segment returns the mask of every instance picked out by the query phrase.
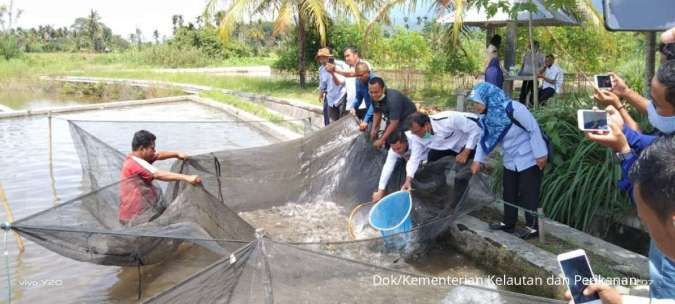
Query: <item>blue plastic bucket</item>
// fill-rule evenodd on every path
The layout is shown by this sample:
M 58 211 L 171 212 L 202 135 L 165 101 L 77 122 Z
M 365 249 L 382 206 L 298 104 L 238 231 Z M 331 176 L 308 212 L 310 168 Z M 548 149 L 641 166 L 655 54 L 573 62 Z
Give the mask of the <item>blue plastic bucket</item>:
M 385 243 L 399 247 L 403 247 L 409 238 L 405 237 L 391 238 L 392 235 L 405 232 L 409 232 L 412 228 L 412 221 L 410 216 L 412 208 L 412 200 L 409 192 L 403 191 L 399 191 L 390 194 L 383 198 L 376 204 L 371 209 L 369 213 L 369 222 L 372 227 L 380 231 L 381 235 L 385 238 Z

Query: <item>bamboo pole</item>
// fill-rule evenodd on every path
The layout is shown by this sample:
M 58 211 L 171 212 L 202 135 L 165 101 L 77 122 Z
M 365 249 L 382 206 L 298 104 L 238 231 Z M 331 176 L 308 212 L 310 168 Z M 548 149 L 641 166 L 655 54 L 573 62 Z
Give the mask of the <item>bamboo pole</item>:
M 3 206 L 5 211 L 6 217 L 9 223 L 13 223 L 14 219 L 13 214 L 9 205 L 4 189 L 0 183 L 0 202 L 1 202 Z M 21 237 L 15 232 L 14 233 L 17 241 L 18 247 L 20 252 L 23 253 L 25 248 L 24 243 Z
M 56 183 L 53 170 L 53 145 L 52 116 L 50 111 L 48 114 L 48 146 L 49 168 L 50 184 L 53 197 L 53 201 L 54 205 L 57 205 L 59 200 L 58 195 L 56 189 Z

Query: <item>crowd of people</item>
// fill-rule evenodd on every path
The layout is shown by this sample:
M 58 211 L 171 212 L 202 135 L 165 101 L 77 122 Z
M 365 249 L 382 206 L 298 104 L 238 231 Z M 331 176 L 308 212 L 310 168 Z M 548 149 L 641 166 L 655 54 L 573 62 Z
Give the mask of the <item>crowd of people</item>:
M 346 97 L 353 110 L 364 103 L 367 107 L 357 115 L 361 121 L 359 128 L 363 131 L 369 129 L 374 149 L 389 148 L 378 186 L 372 196 L 373 203 L 386 195 L 385 190 L 397 162 L 405 162 L 406 177 L 400 188 L 405 191 L 413 191 L 413 180 L 420 165 L 447 156 L 454 156 L 458 165 L 470 164 L 472 173 L 476 174 L 486 162 L 487 156 L 501 145 L 503 173 L 503 200 L 512 205 L 504 205 L 503 221 L 490 224 L 489 229 L 514 233 L 518 212 L 517 205 L 526 210 L 526 230 L 518 234 L 522 239 L 538 237 L 536 209 L 540 206 L 539 199 L 544 170 L 550 153 L 548 140 L 529 108 L 532 104 L 534 86 L 532 81 L 524 81 L 518 100 L 513 100 L 503 91 L 504 73 L 498 55 L 501 38 L 495 35 L 488 46 L 484 81 L 474 86 L 469 98 L 474 104 L 474 113 L 443 112 L 430 115 L 418 112 L 413 102 L 401 92 L 387 87 L 383 79 L 376 76 L 370 65 L 358 64 L 359 58 L 354 47 L 347 51 L 358 61 L 346 72 L 338 64 L 327 64 L 322 67 L 332 73 L 354 78 L 356 93 Z M 608 90 L 594 89 L 593 97 L 607 109 L 610 132 L 601 133 L 587 132 L 585 137 L 611 148 L 621 162 L 622 174 L 617 187 L 629 194 L 637 208 L 639 217 L 648 229 L 653 240 L 650 249 L 650 297 L 657 299 L 675 299 L 675 175 L 675 56 L 673 45 L 675 37 L 665 35 L 673 31 L 664 33 L 661 49 L 664 60 L 651 83 L 651 100 L 628 88 L 620 75 L 611 73 L 612 88 Z M 553 96 L 562 92 L 564 72 L 555 62 L 554 54 L 543 55 L 539 50 L 539 44 L 534 41 L 533 48 L 524 54 L 519 75 L 524 76 L 536 74 L 542 85 L 538 90 L 539 101 L 544 103 Z M 600 283 L 589 287 L 586 292 L 597 292 L 604 303 L 621 303 L 621 296 L 613 289 Z M 625 107 L 630 105 L 646 116 L 655 131 L 650 135 L 643 133 Z M 455 180 L 455 191 L 465 191 L 465 181 Z M 386 122 L 383 133 L 380 126 L 382 119 Z
M 527 105 L 533 90 L 531 83 L 524 83 L 519 100 L 512 100 L 502 89 L 503 75 L 497 52 L 501 38 L 495 37 L 488 48 L 485 81 L 476 84 L 468 98 L 474 103 L 474 113 L 448 111 L 432 114 L 419 112 L 412 100 L 402 92 L 387 86 L 384 79 L 376 75 L 372 66 L 360 57 L 356 48 L 351 47 L 344 50 L 344 61 L 336 60 L 328 48 L 320 49 L 316 55 L 320 66 L 319 98 L 323 105 L 326 126 L 346 115 L 353 115 L 359 119 L 359 129 L 367 134 L 375 150 L 388 149 L 378 184 L 372 195 L 372 202 L 382 200 L 397 162 L 405 162 L 405 181 L 395 187 L 405 191 L 414 191 L 415 173 L 422 164 L 453 156 L 457 168 L 467 166 L 476 175 L 487 162 L 488 156 L 500 147 L 503 170 L 503 198 L 506 203 L 502 221 L 489 224 L 490 229 L 514 233 L 519 208 L 526 210 L 526 229 L 518 234 L 520 238 L 529 239 L 538 236 L 537 211 L 544 171 L 551 153 L 548 140 Z M 629 194 L 637 209 L 637 213 L 653 239 L 650 250 L 651 297 L 658 299 L 675 299 L 675 139 L 675 55 L 672 45 L 675 41 L 672 31 L 662 37 L 665 46 L 661 48 L 664 59 L 651 83 L 651 98 L 647 98 L 632 90 L 619 75 L 612 74 L 612 87 L 608 91 L 595 88 L 593 97 L 608 111 L 610 132 L 586 132 L 585 137 L 613 149 L 621 163 L 622 175 L 617 187 Z M 139 175 L 148 186 L 155 179 L 166 181 L 183 181 L 193 184 L 201 184 L 201 178 L 163 171 L 151 166 L 154 161 L 170 158 L 187 159 L 183 152 L 155 152 L 155 136 L 146 131 L 139 131 L 134 136 L 131 153 L 125 160 L 121 175 L 123 179 Z M 544 81 L 538 95 L 544 100 L 561 92 L 563 74 L 553 55 L 543 56 L 538 52 L 538 44 L 534 42 L 534 49 L 524 56 L 521 73 L 536 73 Z M 149 195 L 132 188 L 121 188 L 120 224 L 127 225 L 141 211 L 140 198 Z M 585 290 L 589 293 L 597 292 L 604 303 L 621 303 L 621 296 L 612 288 L 596 283 Z M 626 110 L 627 105 L 633 107 L 648 118 L 655 132 L 646 134 Z M 469 182 L 456 177 L 454 205 Z
M 539 49 L 540 45 L 538 41 L 533 41 L 533 51 L 528 46 L 528 50 L 523 54 L 520 68 L 518 72 L 518 76 L 533 76 L 536 74 L 537 78 L 541 80 L 541 87 L 537 89 L 538 102 L 543 105 L 552 97 L 557 94 L 561 94 L 564 80 L 564 72 L 560 66 L 555 63 L 555 54 L 544 55 Z M 501 36 L 495 35 L 491 38 L 486 51 L 486 63 L 484 71 L 484 81 L 492 84 L 502 89 L 505 78 L 504 73 L 504 69 L 500 61 L 499 54 L 499 50 L 501 43 Z M 534 104 L 534 84 L 533 80 L 523 80 L 518 101 L 530 107 Z

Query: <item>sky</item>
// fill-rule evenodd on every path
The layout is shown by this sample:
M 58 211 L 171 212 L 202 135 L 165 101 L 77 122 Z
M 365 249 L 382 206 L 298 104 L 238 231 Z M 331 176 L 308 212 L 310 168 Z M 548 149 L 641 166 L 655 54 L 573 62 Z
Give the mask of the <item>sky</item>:
M 35 27 L 48 24 L 56 27 L 71 26 L 76 18 L 87 16 L 92 8 L 101 15 L 101 21 L 112 29 L 113 33 L 120 35 L 124 38 L 128 38 L 130 34 L 135 32 L 136 28 L 140 28 L 143 34 L 143 40 L 152 40 L 152 33 L 157 29 L 160 33 L 160 37 L 165 36 L 169 37 L 172 33 L 172 16 L 176 14 L 182 14 L 186 23 L 192 21 L 203 12 L 207 0 L 15 0 L 14 4 L 16 8 L 23 10 L 23 14 L 16 25 L 25 28 Z M 402 8 L 396 9 L 392 14 L 393 23 L 403 25 L 403 16 L 408 16 L 411 27 L 416 28 L 414 24 L 417 16 L 422 16 L 434 17 L 427 5 L 418 5 L 416 12 L 410 12 Z M 219 8 L 224 8 L 226 2 L 221 0 Z M 8 4 L 9 0 L 0 0 L 0 4 Z M 597 7 L 601 0 L 592 0 Z M 422 3 L 431 3 L 426 1 Z
M 206 0 L 14 0 L 14 7 L 23 10 L 23 14 L 15 25 L 25 28 L 35 27 L 48 24 L 54 26 L 60 27 L 73 25 L 75 18 L 87 16 L 92 8 L 101 16 L 101 21 L 112 29 L 113 33 L 118 34 L 126 38 L 138 28 L 142 31 L 144 40 L 152 40 L 152 32 L 157 29 L 160 33 L 160 37 L 164 35 L 168 36 L 172 35 L 172 16 L 176 14 L 183 15 L 186 23 L 192 21 L 204 11 Z M 1 4 L 8 4 L 9 0 L 0 0 Z

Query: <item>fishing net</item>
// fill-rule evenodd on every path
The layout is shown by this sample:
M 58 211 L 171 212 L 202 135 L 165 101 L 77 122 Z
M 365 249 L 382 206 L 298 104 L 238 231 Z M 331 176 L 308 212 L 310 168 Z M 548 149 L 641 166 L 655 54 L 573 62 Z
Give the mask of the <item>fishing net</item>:
M 361 303 L 365 302 L 380 303 L 446 303 L 450 304 L 505 303 L 561 303 L 556 301 L 477 286 L 453 284 L 450 278 L 432 280 L 433 278 L 379 267 L 273 241 L 266 238 L 260 238 L 229 257 L 220 260 L 175 286 L 148 300 L 147 303 L 184 303 L 192 301 L 214 303 Z
M 421 166 L 413 183 L 412 229 L 385 237 L 375 234 L 348 233 L 348 227 L 361 231 L 366 227 L 370 196 L 376 188 L 386 153 L 374 150 L 367 137 L 357 129 L 356 120 L 347 117 L 305 137 L 261 147 L 223 150 L 219 129 L 204 132 L 206 124 L 196 128 L 164 122 L 131 123 L 70 121 L 70 130 L 82 167 L 86 194 L 12 224 L 13 229 L 42 246 L 69 258 L 104 265 L 135 266 L 167 263 L 181 250 L 199 250 L 210 257 L 204 261 L 212 264 L 152 298 L 151 302 L 293 303 L 356 302 L 374 298 L 375 302 L 466 303 L 483 303 L 486 296 L 493 295 L 496 303 L 541 303 L 545 300 L 479 287 L 449 284 L 422 284 L 418 286 L 385 286 L 373 283 L 373 278 L 412 274 L 390 268 L 409 270 L 402 262 L 424 255 L 428 247 L 447 234 L 455 218 L 495 202 L 487 175 L 472 175 L 467 165 L 458 165 L 452 156 Z M 197 143 L 198 149 L 187 161 L 174 161 L 166 170 L 203 177 L 203 185 L 195 186 L 182 182 L 152 183 L 136 178 L 119 179 L 129 148 L 130 134 L 142 127 L 156 134 L 159 149 L 185 150 L 178 144 L 183 140 Z M 132 221 L 120 221 L 120 204 L 131 191 L 138 209 Z M 391 192 L 399 189 L 405 175 L 404 166 L 399 163 L 386 189 Z M 477 297 L 462 297 L 473 292 Z

